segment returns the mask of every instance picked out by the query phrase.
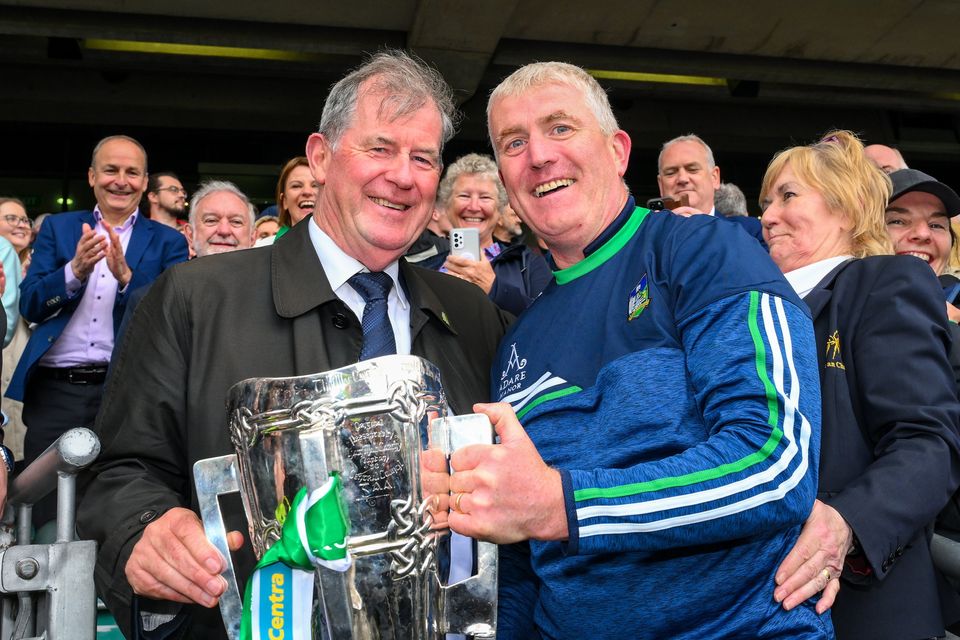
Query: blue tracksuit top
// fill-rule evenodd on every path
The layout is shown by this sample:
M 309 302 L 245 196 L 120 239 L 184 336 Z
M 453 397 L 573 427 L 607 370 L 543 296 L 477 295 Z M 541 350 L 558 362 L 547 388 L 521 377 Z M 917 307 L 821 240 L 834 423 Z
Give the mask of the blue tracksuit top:
M 787 613 L 773 599 L 775 571 L 794 543 L 816 495 L 821 410 L 813 329 L 807 309 L 760 246 L 738 227 L 702 215 L 689 218 L 634 207 L 632 197 L 623 212 L 587 250 L 585 260 L 554 274 L 554 280 L 505 336 L 492 372 L 492 397 L 511 404 L 546 463 L 560 470 L 567 506 L 568 542 L 532 542 L 501 547 L 499 638 L 692 638 L 833 638 L 829 615 L 817 616 L 811 601 Z

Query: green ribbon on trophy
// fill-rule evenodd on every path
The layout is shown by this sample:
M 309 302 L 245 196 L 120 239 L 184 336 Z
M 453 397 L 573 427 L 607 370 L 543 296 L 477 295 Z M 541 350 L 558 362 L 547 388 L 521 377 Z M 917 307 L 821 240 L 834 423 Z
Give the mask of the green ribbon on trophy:
M 280 539 L 271 546 L 257 564 L 245 590 L 240 632 L 240 640 L 309 640 L 311 636 L 314 567 L 321 566 L 340 572 L 347 571 L 352 561 L 347 550 L 348 518 L 341 496 L 342 484 L 339 474 L 333 473 L 322 486 L 308 494 L 304 487 L 297 494 L 282 525 Z

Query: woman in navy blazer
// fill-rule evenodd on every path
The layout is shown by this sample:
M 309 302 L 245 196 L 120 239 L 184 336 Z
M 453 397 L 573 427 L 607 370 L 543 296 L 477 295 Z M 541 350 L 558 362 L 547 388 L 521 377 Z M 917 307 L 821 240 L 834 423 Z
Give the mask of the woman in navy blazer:
M 838 639 L 905 640 L 943 636 L 945 625 L 960 617 L 960 604 L 932 563 L 929 546 L 934 519 L 960 482 L 960 403 L 948 357 L 951 341 L 940 287 L 930 267 L 914 256 L 894 256 L 885 228 L 884 210 L 891 191 L 891 181 L 864 156 L 862 143 L 850 132 L 836 130 L 814 145 L 786 149 L 771 160 L 761 188 L 764 234 L 771 256 L 812 311 L 817 342 L 822 396 L 822 435 L 818 499 L 798 541 L 777 572 L 774 597 L 788 609 L 821 592 L 817 610 L 831 610 Z

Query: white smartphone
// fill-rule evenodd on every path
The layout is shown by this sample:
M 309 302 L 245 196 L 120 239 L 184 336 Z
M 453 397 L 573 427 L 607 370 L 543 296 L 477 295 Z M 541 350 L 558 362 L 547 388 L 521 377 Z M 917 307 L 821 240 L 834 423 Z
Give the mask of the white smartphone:
M 481 256 L 479 242 L 479 230 L 475 228 L 455 228 L 450 231 L 450 240 L 451 254 L 455 256 L 464 256 L 476 261 L 480 260 Z

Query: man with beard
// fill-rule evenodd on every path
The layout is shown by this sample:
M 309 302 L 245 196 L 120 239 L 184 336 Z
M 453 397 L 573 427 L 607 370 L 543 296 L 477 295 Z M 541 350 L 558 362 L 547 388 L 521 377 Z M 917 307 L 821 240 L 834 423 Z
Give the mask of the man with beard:
M 20 313 L 29 321 L 37 324 L 7 390 L 7 397 L 24 402 L 23 420 L 27 427 L 24 448 L 25 464 L 32 461 L 69 428 L 92 425 L 97 412 L 118 327 L 132 291 L 153 281 L 164 269 L 187 258 L 187 245 L 181 233 L 141 216 L 138 205 L 147 183 L 147 155 L 139 142 L 127 136 L 110 136 L 96 144 L 87 178 L 98 203 L 93 211 L 80 211 L 50 216 L 36 240 L 31 267 L 21 286 Z M 41 523 L 46 515 L 35 509 L 35 520 Z
M 202 185 L 192 198 L 189 217 L 193 240 L 193 247 L 197 257 L 213 254 L 222 253 L 253 247 L 256 210 L 245 194 L 231 182 L 223 181 L 211 181 Z
M 148 184 L 145 201 L 149 206 L 148 217 L 152 220 L 170 227 L 178 229 L 185 224 L 187 193 L 178 177 L 173 172 L 160 172 L 149 176 Z

